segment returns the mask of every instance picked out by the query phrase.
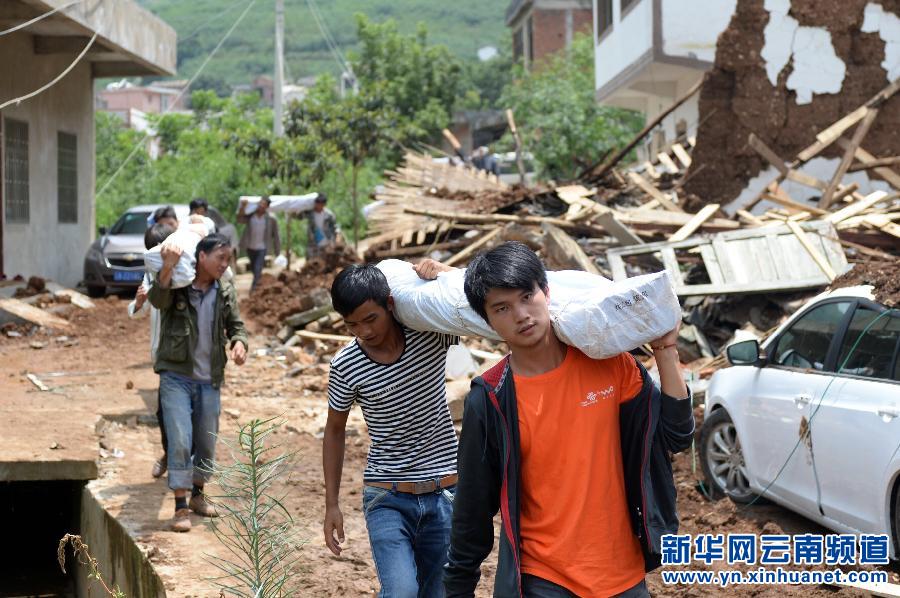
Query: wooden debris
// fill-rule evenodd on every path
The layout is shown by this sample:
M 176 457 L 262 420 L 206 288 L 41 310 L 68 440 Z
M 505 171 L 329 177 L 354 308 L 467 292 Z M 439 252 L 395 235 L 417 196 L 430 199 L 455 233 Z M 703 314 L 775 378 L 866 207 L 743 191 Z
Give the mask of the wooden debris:
M 628 172 L 629 179 L 643 191 L 659 202 L 665 208 L 673 212 L 679 212 L 684 213 L 683 209 L 678 206 L 673 202 L 658 189 L 639 174 L 635 172 Z
M 70 323 L 66 320 L 46 312 L 43 310 L 16 299 L 0 299 L 0 322 L 17 319 L 26 321 L 30 323 L 49 328 L 66 329 L 70 328 Z
M 546 222 L 540 226 L 544 232 L 544 246 L 547 253 L 555 262 L 561 265 L 565 265 L 567 269 L 579 269 L 595 274 L 601 273 L 594 263 L 585 253 L 578 243 L 571 238 L 568 234 L 561 229 Z
M 461 251 L 444 262 L 447 266 L 453 266 L 466 260 L 484 247 L 496 238 L 503 232 L 503 228 L 498 226 L 491 231 L 483 235 L 476 241 L 470 244 Z
M 715 214 L 719 208 L 719 204 L 709 204 L 705 206 L 677 231 L 669 237 L 669 241 L 680 241 L 685 239 L 692 235 L 700 226 Z
M 837 224 L 851 217 L 861 213 L 878 203 L 887 200 L 888 194 L 882 191 L 876 191 L 865 197 L 864 199 L 854 202 L 838 211 L 827 216 L 826 219 L 835 224 Z
M 809 238 L 799 225 L 791 220 L 787 220 L 786 224 L 798 239 L 804 248 L 822 270 L 828 278 L 829 283 L 833 281 L 837 276 L 834 270 L 831 266 L 826 258 L 818 251 Z
M 45 385 L 37 376 L 31 373 L 27 373 L 26 377 L 31 383 L 41 391 L 45 392 L 51 389 Z
M 877 108 L 867 108 L 865 115 L 855 131 L 850 143 L 847 147 L 839 165 L 832 177 L 819 202 L 819 207 L 826 210 L 832 203 L 834 194 L 840 182 L 843 178 L 853 160 L 855 152 L 866 135 L 879 112 Z
M 678 143 L 674 143 L 671 147 L 672 151 L 685 168 L 689 168 L 692 164 L 692 160 L 690 156 L 682 145 Z

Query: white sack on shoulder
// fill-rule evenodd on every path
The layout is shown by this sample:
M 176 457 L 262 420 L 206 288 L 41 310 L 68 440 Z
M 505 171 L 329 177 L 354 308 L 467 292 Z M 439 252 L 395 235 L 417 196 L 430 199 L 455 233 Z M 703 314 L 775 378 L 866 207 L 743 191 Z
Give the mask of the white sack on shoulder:
M 198 234 L 189 230 L 178 229 L 165 240 L 164 244 L 173 244 L 182 249 L 182 253 L 173 271 L 171 288 L 180 288 L 188 286 L 194 280 L 196 273 L 196 248 L 201 238 Z M 158 274 L 162 267 L 162 259 L 160 253 L 162 244 L 148 250 L 144 252 L 145 268 L 153 274 Z
M 315 192 L 303 195 L 275 195 L 269 196 L 270 202 L 269 211 L 274 212 L 303 212 L 312 210 L 314 208 L 315 200 L 318 196 L 318 192 Z M 248 202 L 244 210 L 245 215 L 252 215 L 256 210 L 262 196 L 241 196 L 238 201 L 247 200 Z
M 576 347 L 592 358 L 599 359 L 609 358 L 658 338 L 675 328 L 681 317 L 681 309 L 667 273 L 663 272 L 613 282 L 601 276 L 581 271 L 547 272 L 549 289 L 549 309 L 555 330 L 562 341 Z M 415 330 L 440 332 L 464 336 L 469 335 L 501 340 L 486 322 L 469 306 L 463 289 L 465 271 L 460 269 L 440 273 L 436 281 L 425 281 L 419 278 L 409 263 L 398 260 L 385 260 L 377 265 L 387 277 L 394 300 L 397 318 L 405 325 Z

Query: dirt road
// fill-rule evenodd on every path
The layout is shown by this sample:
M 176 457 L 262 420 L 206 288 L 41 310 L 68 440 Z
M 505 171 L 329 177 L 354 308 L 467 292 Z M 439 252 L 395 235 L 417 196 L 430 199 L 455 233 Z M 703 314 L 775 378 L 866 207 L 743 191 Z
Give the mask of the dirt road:
M 147 320 L 129 320 L 125 314 L 126 301 L 113 298 L 100 301 L 96 309 L 75 315 L 76 330 L 67 334 L 69 346 L 52 338 L 26 337 L 0 340 L 0 377 L 19 393 L 30 392 L 24 372 L 65 371 L 89 375 L 57 379 L 55 392 L 66 399 L 93 406 L 97 413 L 114 412 L 113 406 L 126 402 L 145 406 L 107 419 L 97 440 L 101 477 L 91 483 L 110 509 L 150 555 L 171 596 L 218 596 L 208 579 L 216 573 L 206 559 L 223 557 L 226 553 L 202 520 L 194 519 L 195 529 L 189 534 L 175 534 L 166 530 L 174 506 L 164 481 L 150 478 L 151 464 L 160 452 L 158 430 L 146 415 L 155 411 L 156 379 L 149 365 Z M 337 559 L 322 544 L 321 529 L 324 495 L 321 471 L 321 430 L 326 417 L 326 365 L 314 366 L 295 378 L 288 376 L 289 366 L 266 352 L 269 337 L 253 336 L 249 361 L 242 369 L 229 364 L 222 393 L 221 434 L 227 438 L 234 436 L 239 424 L 253 418 L 281 416 L 285 422 L 275 439 L 297 455 L 288 476 L 276 488 L 285 492 L 289 511 L 295 516 L 306 542 L 299 557 L 302 565 L 293 581 L 301 596 L 372 596 L 378 589 L 361 511 L 361 478 L 368 440 L 360 413 L 356 408 L 351 415 L 342 496 L 347 538 L 345 553 Z M 764 503 L 740 510 L 728 501 L 710 503 L 697 491 L 691 453 L 676 456 L 675 466 L 683 533 L 824 533 L 820 527 L 777 506 Z M 850 591 L 821 587 L 741 586 L 724 591 L 709 587 L 672 588 L 663 586 L 656 571 L 647 578 L 653 595 L 815 596 L 848 595 Z M 489 596 L 496 559 L 494 554 L 486 564 L 478 596 Z M 900 581 L 896 564 L 889 568 L 892 582 Z M 48 343 L 41 349 L 30 348 L 35 340 Z M 220 444 L 220 457 L 228 458 Z

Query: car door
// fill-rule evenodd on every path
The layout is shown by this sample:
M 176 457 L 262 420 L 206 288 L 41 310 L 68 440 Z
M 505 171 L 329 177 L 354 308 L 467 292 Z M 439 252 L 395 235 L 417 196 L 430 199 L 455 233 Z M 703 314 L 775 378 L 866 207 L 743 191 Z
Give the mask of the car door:
M 898 379 L 897 353 L 900 342 L 900 311 L 889 312 L 879 305 L 865 301 L 858 304 L 842 340 L 834 381 L 818 408 L 814 406 L 811 426 L 812 442 L 815 452 L 815 470 L 821 493 L 820 503 L 821 511 L 826 517 L 861 531 L 873 533 L 889 533 L 883 522 L 886 493 L 885 483 L 886 469 L 900 445 L 900 383 Z
M 796 509 L 812 514 L 817 510 L 817 494 L 808 429 L 810 406 L 815 398 L 821 396 L 831 379 L 827 367 L 836 349 L 834 341 L 836 333 L 844 326 L 853 304 L 852 299 L 833 301 L 827 300 L 804 311 L 768 346 L 767 365 L 760 370 L 747 404 L 744 423 L 747 433 L 743 443 L 748 471 L 768 493 L 787 502 Z

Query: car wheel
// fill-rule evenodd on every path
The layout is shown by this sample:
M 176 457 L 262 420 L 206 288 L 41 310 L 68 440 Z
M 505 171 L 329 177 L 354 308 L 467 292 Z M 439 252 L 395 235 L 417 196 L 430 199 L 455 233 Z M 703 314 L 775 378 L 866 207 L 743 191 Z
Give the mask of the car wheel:
M 87 286 L 87 292 L 90 298 L 100 298 L 106 295 L 106 287 L 102 286 Z
M 757 496 L 751 490 L 741 445 L 734 423 L 725 409 L 719 409 L 708 415 L 704 422 L 700 439 L 701 465 L 708 484 L 714 497 L 728 496 L 732 501 L 742 504 L 751 503 Z

